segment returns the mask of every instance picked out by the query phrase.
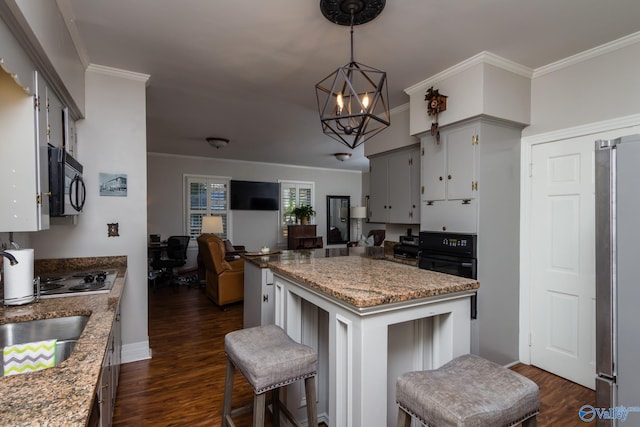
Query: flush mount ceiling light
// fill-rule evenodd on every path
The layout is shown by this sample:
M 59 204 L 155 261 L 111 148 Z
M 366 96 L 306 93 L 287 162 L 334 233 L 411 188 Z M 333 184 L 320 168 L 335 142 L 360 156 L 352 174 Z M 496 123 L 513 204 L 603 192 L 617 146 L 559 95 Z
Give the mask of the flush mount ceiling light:
M 207 137 L 206 140 L 211 146 L 216 148 L 217 149 L 225 147 L 229 142 L 229 139 L 216 137 Z
M 334 155 L 338 160 L 343 161 L 350 159 L 352 155 L 351 153 L 335 153 Z
M 349 63 L 339 68 L 316 85 L 316 93 L 323 132 L 352 149 L 358 146 L 390 125 L 390 118 L 388 106 L 388 95 L 386 73 L 380 70 L 355 62 L 353 44 L 353 26 L 369 22 L 379 15 L 385 6 L 385 0 L 320 0 L 320 8 L 324 16 L 333 23 L 351 26 L 351 58 Z

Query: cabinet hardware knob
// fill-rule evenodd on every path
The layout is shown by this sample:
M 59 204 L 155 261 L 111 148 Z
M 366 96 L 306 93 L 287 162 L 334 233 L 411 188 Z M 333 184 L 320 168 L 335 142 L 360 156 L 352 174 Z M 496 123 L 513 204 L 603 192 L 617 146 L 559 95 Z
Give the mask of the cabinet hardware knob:
M 462 204 L 465 205 L 471 204 L 470 203 L 470 199 L 464 199 L 463 201 L 462 199 Z
M 434 203 L 434 201 L 432 200 L 430 200 L 426 202 L 427 206 L 432 206 Z
M 443 178 L 441 175 L 439 178 L 439 181 L 442 181 L 443 179 Z
M 443 226 L 442 229 L 444 231 L 446 231 L 446 226 Z
M 268 302 L 269 298 L 267 294 L 264 294 L 263 297 L 263 302 Z
M 448 175 L 448 180 L 451 180 L 452 178 L 452 176 L 450 175 Z

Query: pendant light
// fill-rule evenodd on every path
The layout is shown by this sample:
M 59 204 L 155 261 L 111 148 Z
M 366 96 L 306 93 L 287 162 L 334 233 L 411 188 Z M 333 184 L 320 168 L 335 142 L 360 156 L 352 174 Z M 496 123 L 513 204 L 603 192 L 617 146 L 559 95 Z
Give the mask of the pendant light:
M 353 26 L 371 21 L 380 14 L 385 5 L 385 0 L 321 0 L 320 8 L 324 16 L 333 23 L 350 26 L 351 46 L 351 58 L 349 63 L 339 68 L 316 85 L 316 94 L 323 132 L 352 149 L 358 146 L 390 125 L 390 118 L 388 106 L 388 96 L 386 72 L 355 62 L 353 44 Z

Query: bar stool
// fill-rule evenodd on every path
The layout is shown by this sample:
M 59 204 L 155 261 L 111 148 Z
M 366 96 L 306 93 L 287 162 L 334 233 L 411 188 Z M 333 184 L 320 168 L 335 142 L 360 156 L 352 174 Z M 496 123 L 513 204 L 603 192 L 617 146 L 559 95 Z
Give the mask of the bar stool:
M 468 426 L 514 426 L 522 423 L 522 427 L 535 427 L 540 405 L 539 387 L 531 380 L 513 371 L 477 356 L 469 354 L 456 358 L 438 369 L 405 373 L 396 382 L 396 399 L 399 407 L 397 427 L 409 427 L 412 415 L 425 425 L 442 427 L 447 426 L 463 427 Z
M 239 370 L 254 390 L 253 415 L 253 427 L 264 426 L 264 420 L 266 393 L 272 390 L 273 425 L 280 426 L 280 411 L 296 426 L 302 426 L 280 400 L 280 388 L 304 378 L 305 388 L 308 426 L 317 426 L 317 412 L 315 379 L 317 371 L 317 354 L 310 347 L 295 342 L 277 325 L 267 325 L 244 329 L 228 333 L 225 337 L 225 351 L 227 358 L 227 363 L 222 420 L 222 427 L 236 426 L 231 417 L 248 411 L 250 406 L 232 409 L 231 404 L 235 367 Z

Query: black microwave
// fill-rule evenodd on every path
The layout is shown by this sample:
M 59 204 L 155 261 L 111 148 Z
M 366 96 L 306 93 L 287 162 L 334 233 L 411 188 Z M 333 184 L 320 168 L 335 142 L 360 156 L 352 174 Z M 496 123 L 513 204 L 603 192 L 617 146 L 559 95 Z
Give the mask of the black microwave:
M 86 188 L 82 177 L 83 167 L 80 163 L 62 148 L 52 147 L 48 147 L 49 161 L 49 185 L 50 197 L 49 204 L 51 216 L 61 216 L 76 215 L 80 213 L 84 207 L 86 196 Z

